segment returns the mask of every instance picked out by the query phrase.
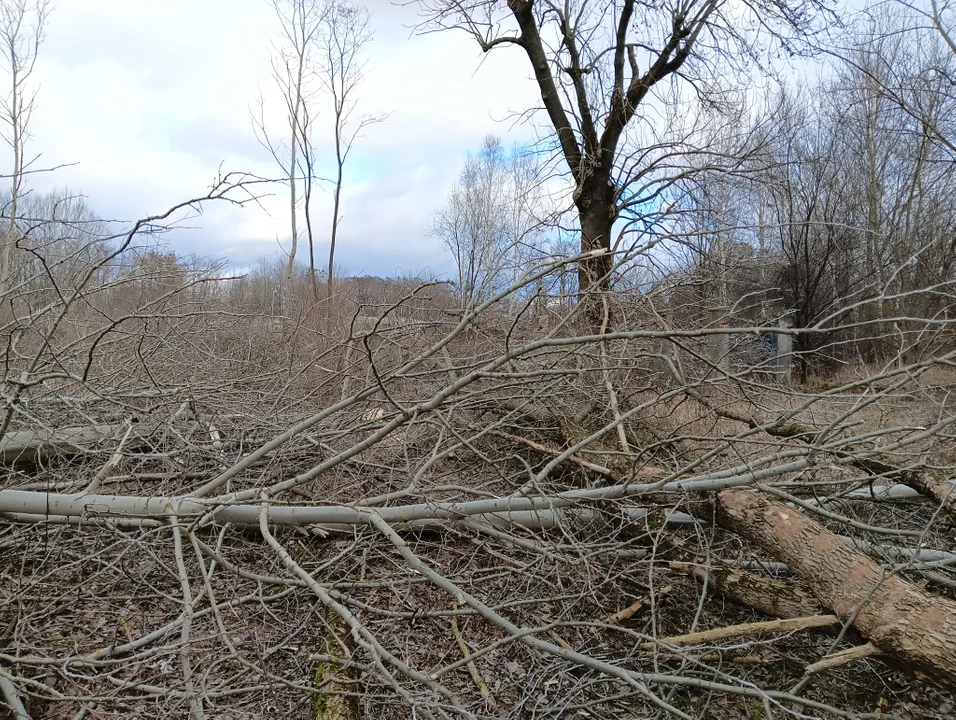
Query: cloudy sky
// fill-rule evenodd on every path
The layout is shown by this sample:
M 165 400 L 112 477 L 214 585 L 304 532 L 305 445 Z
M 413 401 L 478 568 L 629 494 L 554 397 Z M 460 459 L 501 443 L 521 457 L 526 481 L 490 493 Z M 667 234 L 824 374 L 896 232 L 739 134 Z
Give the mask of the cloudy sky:
M 264 0 L 57 0 L 36 70 L 39 93 L 32 129 L 31 151 L 42 154 L 37 166 L 74 165 L 30 179 L 36 190 L 64 189 L 86 196 L 89 204 L 101 217 L 126 222 L 161 210 L 178 201 L 204 193 L 220 168 L 277 177 L 279 168 L 255 139 L 250 113 L 260 93 L 270 93 L 270 46 L 277 34 L 276 18 Z M 373 15 L 375 37 L 368 50 L 368 76 L 360 91 L 359 111 L 391 113 L 385 123 L 370 128 L 358 143 L 349 164 L 337 261 L 351 274 L 442 273 L 450 263 L 426 228 L 459 174 L 467 151 L 476 149 L 483 135 L 495 132 L 508 142 L 529 139 L 531 129 L 514 123 L 513 113 L 535 104 L 536 93 L 518 50 L 507 49 L 484 56 L 463 32 L 413 36 L 411 27 L 419 20 L 413 7 L 394 6 L 384 0 L 365 0 Z M 259 208 L 206 207 L 204 214 L 163 239 L 175 251 L 229 260 L 237 268 L 249 267 L 262 257 L 274 258 L 288 238 L 286 196 L 279 187 Z M 316 204 L 322 242 L 327 242 L 331 192 L 325 191 Z M 317 139 L 321 154 L 329 158 L 329 133 Z M 273 104 L 273 126 L 281 130 L 281 110 Z M 320 256 L 327 254 L 327 243 L 318 248 Z

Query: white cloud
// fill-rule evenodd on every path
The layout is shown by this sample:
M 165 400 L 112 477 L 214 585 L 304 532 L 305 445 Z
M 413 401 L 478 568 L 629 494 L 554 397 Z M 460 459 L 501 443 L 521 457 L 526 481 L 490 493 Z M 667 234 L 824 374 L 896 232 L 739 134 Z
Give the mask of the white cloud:
M 53 13 L 36 72 L 40 84 L 32 150 L 43 154 L 40 164 L 78 163 L 32 182 L 39 189 L 67 186 L 88 196 L 91 206 L 104 217 L 132 220 L 204 191 L 221 167 L 275 176 L 279 171 L 253 135 L 249 111 L 261 89 L 270 92 L 269 50 L 277 25 L 265 0 L 167 0 L 151 3 L 122 0 L 71 0 L 62 2 Z M 448 267 L 437 243 L 426 235 L 432 216 L 457 176 L 464 157 L 488 133 L 523 139 L 531 135 L 528 127 L 514 125 L 512 117 L 538 101 L 525 61 L 517 50 L 497 51 L 484 58 L 471 38 L 454 32 L 412 37 L 410 28 L 418 19 L 413 8 L 371 1 L 376 37 L 369 47 L 368 77 L 361 89 L 360 111 L 391 113 L 386 123 L 368 128 L 349 162 L 339 258 L 350 272 L 382 274 Z M 288 237 L 285 189 L 277 187 L 261 208 L 210 208 L 188 224 L 199 229 L 174 233 L 166 238 L 175 249 L 214 257 L 225 256 L 241 266 L 276 252 L 276 241 Z M 327 238 L 329 192 L 323 193 L 315 206 L 320 242 Z M 318 140 L 320 152 L 329 152 L 330 136 Z M 271 118 L 281 126 L 281 109 L 272 109 Z

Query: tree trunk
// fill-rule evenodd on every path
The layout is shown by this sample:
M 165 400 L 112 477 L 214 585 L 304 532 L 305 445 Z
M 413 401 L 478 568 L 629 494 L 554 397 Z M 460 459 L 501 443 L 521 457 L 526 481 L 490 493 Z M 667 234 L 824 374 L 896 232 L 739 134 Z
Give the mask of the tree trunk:
M 340 205 L 343 182 L 344 164 L 345 160 L 342 155 L 342 134 L 344 129 L 342 125 L 342 114 L 341 109 L 337 107 L 335 123 L 335 142 L 337 169 L 331 225 L 330 245 L 328 261 L 326 297 L 328 305 L 327 310 L 327 316 L 331 318 L 331 303 L 333 291 L 334 261 L 334 255 L 336 247 L 337 233 L 340 216 Z
M 886 571 L 875 562 L 842 542 L 838 536 L 788 506 L 747 490 L 734 489 L 721 492 L 718 497 L 717 517 L 721 524 L 758 544 L 790 567 L 792 571 L 807 581 L 816 597 L 843 620 L 851 623 L 882 652 L 900 661 L 903 665 L 920 671 L 939 687 L 950 688 L 956 683 L 956 602 L 935 596 Z
M 23 461 L 34 462 L 56 456 L 70 456 L 80 454 L 88 447 L 121 441 L 128 427 L 120 424 L 100 424 L 85 426 L 60 428 L 53 431 L 40 431 L 24 430 L 9 432 L 0 438 L 0 465 L 7 465 Z M 152 433 L 146 425 L 135 425 L 129 436 L 132 442 L 146 438 Z
M 585 180 L 576 199 L 581 229 L 581 253 L 598 250 L 610 250 L 612 228 L 616 212 L 613 187 L 607 174 L 595 172 Z M 601 328 L 605 312 L 601 298 L 610 290 L 613 257 L 609 252 L 597 257 L 584 260 L 578 263 L 579 301 L 585 303 L 585 315 L 593 329 Z

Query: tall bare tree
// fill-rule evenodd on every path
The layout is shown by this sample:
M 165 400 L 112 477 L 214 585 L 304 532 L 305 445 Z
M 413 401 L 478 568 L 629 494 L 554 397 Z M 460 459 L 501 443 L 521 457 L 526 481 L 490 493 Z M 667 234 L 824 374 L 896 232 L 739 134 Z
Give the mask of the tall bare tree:
M 11 254 L 16 240 L 18 207 L 23 191 L 25 174 L 33 161 L 26 158 L 26 143 L 29 137 L 29 125 L 35 105 L 36 94 L 31 84 L 39 47 L 44 37 L 46 22 L 52 6 L 50 0 L 3 0 L 0 4 L 0 43 L 4 57 L 5 70 L 8 74 L 6 90 L 0 101 L 0 112 L 2 112 L 3 138 L 12 150 L 11 187 L 10 199 L 6 209 L 8 223 L 0 254 L 0 298 L 6 291 L 10 272 Z
M 488 1 L 484 0 L 419 0 L 430 17 L 430 28 L 460 28 L 471 34 L 485 52 L 512 45 L 522 49 L 533 72 L 549 127 L 573 184 L 573 201 L 580 226 L 582 251 L 611 250 L 614 224 L 626 212 L 653 202 L 660 190 L 646 181 L 662 158 L 657 142 L 650 139 L 651 108 L 664 99 L 662 93 L 675 85 L 704 96 L 713 95 L 717 76 L 758 56 L 758 42 L 771 36 L 790 50 L 810 31 L 824 5 L 816 0 L 738 4 L 723 0 L 666 0 L 662 3 L 647 4 L 626 0 L 610 3 L 585 0 L 564 3 L 541 0 Z M 579 293 L 609 288 L 613 259 L 608 252 L 579 264 Z
M 378 114 L 355 117 L 357 102 L 356 91 L 364 76 L 364 49 L 373 36 L 370 24 L 371 14 L 366 7 L 344 0 L 340 0 L 332 5 L 326 17 L 323 40 L 323 82 L 332 100 L 334 144 L 336 160 L 333 207 L 327 275 L 327 300 L 332 296 L 335 252 L 341 215 L 341 198 L 344 180 L 344 168 L 354 142 L 368 125 L 383 121 L 386 115 Z
M 300 232 L 299 220 L 300 208 L 302 203 L 313 265 L 313 288 L 316 295 L 310 212 L 315 160 L 311 139 L 312 123 L 315 99 L 320 89 L 316 78 L 316 66 L 325 19 L 329 12 L 328 0 L 267 0 L 277 15 L 281 29 L 281 40 L 273 55 L 272 65 L 274 82 L 282 97 L 287 124 L 287 140 L 279 140 L 272 137 L 267 129 L 264 100 L 260 99 L 259 107 L 260 115 L 252 121 L 261 143 L 267 148 L 282 170 L 289 190 L 290 240 L 285 273 L 280 293 L 285 303 L 288 287 L 293 279 Z M 303 199 L 299 197 L 299 185 L 303 185 Z
M 367 126 L 384 119 L 384 115 L 355 116 L 357 87 L 364 78 L 364 48 L 372 38 L 369 10 L 346 0 L 269 0 L 281 24 L 281 41 L 273 59 L 273 77 L 284 102 L 289 134 L 288 141 L 273 141 L 266 128 L 264 103 L 260 100 L 260 116 L 253 121 L 261 140 L 279 164 L 289 184 L 290 226 L 290 245 L 283 284 L 288 286 L 292 281 L 301 230 L 299 219 L 301 213 L 308 244 L 313 300 L 319 301 L 315 255 L 316 242 L 312 206 L 318 163 L 313 137 L 319 103 L 327 97 L 331 101 L 335 167 L 332 183 L 334 194 L 327 281 L 327 298 L 331 298 L 334 269 L 334 256 L 341 217 L 341 199 L 346 161 L 355 141 Z

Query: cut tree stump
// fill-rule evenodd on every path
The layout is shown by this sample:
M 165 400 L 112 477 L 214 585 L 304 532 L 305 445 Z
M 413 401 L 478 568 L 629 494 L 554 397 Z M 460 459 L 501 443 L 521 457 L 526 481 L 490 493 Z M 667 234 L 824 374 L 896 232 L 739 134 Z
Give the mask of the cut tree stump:
M 751 540 L 782 561 L 807 582 L 817 599 L 845 622 L 851 623 L 880 651 L 905 666 L 919 671 L 937 685 L 950 689 L 956 687 L 956 602 L 935 596 L 888 572 L 862 553 L 848 546 L 836 535 L 792 508 L 752 491 L 732 488 L 718 494 L 717 517 L 721 525 Z

